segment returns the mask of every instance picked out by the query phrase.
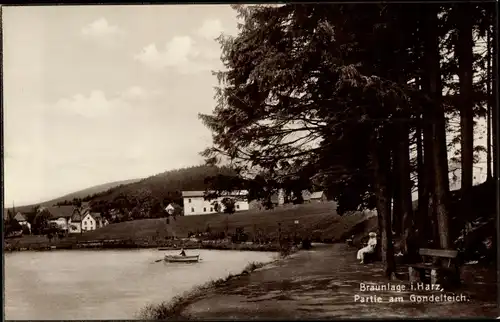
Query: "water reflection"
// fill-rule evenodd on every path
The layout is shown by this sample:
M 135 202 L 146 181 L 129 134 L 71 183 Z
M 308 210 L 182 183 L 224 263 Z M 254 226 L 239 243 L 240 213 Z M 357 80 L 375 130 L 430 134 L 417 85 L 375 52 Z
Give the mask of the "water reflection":
M 241 272 L 249 262 L 265 262 L 273 260 L 276 255 L 272 253 L 202 250 L 192 250 L 187 253 L 200 254 L 202 260 L 195 264 L 187 264 L 156 262 L 166 253 L 152 249 L 136 250 L 74 251 L 34 252 L 22 252 L 5 254 L 5 319 L 132 319 L 139 310 L 147 304 L 162 302 L 210 280 Z

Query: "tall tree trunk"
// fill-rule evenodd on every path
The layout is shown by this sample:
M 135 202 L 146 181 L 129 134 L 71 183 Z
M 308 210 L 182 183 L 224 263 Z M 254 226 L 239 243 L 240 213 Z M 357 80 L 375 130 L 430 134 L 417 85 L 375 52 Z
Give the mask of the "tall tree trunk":
M 437 228 L 434 205 L 435 181 L 433 154 L 434 145 L 432 124 L 433 120 L 432 107 L 429 102 L 426 102 L 424 107 L 423 118 L 423 168 L 422 183 L 424 187 L 422 191 L 423 199 L 420 205 L 419 213 L 423 221 L 423 229 L 419 235 L 424 241 L 424 246 L 431 238 L 435 243 L 438 239 Z M 430 91 L 429 86 L 429 78 L 426 74 L 423 78 L 423 90 L 428 96 Z
M 425 100 L 423 103 L 422 122 L 423 146 L 423 170 L 421 174 L 423 188 L 422 193 L 423 198 L 419 205 L 419 212 L 422 222 L 422 230 L 419 229 L 419 238 L 426 246 L 431 238 L 435 243 L 438 238 L 436 224 L 434 202 L 435 180 L 433 154 L 434 145 L 433 130 L 433 108 L 431 102 L 432 98 L 430 86 L 431 75 L 429 72 L 429 63 L 430 59 L 428 50 L 429 46 L 429 25 L 427 21 L 428 13 L 425 11 L 420 14 L 420 23 L 419 32 L 420 36 L 423 41 L 423 47 L 422 49 L 423 55 L 420 62 L 421 76 L 419 80 L 422 93 L 424 94 Z M 433 7 L 437 5 L 428 5 L 425 9 Z
M 395 233 L 395 237 L 400 237 L 402 232 L 401 227 L 403 209 L 402 206 L 401 185 L 399 176 L 401 175 L 400 162 L 398 152 L 393 156 L 395 157 L 394 162 L 394 176 L 392 176 L 393 186 L 393 191 L 392 196 L 393 200 L 392 215 L 392 229 Z M 398 147 L 396 145 L 396 150 Z
M 390 196 L 388 190 L 388 179 L 390 171 L 390 148 L 387 142 L 386 138 L 380 140 L 376 140 L 372 145 L 373 148 L 371 152 L 374 170 L 375 187 L 377 203 L 377 210 L 379 218 L 379 229 L 381 236 L 382 259 L 384 264 L 385 275 L 390 278 L 394 276 L 395 272 L 395 268 L 394 251 L 392 241 L 390 202 Z
M 471 193 L 473 185 L 473 151 L 474 147 L 473 128 L 473 100 L 472 96 L 473 76 L 473 29 L 471 12 L 472 6 L 468 3 L 456 4 L 455 10 L 457 10 L 458 22 L 458 34 L 459 38 L 456 50 L 458 55 L 459 67 L 460 101 L 461 150 L 461 209 L 465 214 L 471 211 Z
M 492 29 L 492 75 L 491 73 L 492 81 L 492 91 L 493 95 L 492 106 L 492 139 L 493 161 L 493 178 L 498 181 L 499 175 L 498 171 L 500 171 L 499 167 L 498 152 L 498 129 L 500 122 L 498 112 L 498 70 L 496 73 L 497 67 L 498 54 L 497 31 L 496 27 L 498 18 L 497 14 L 495 10 L 493 10 L 494 23 Z
M 434 205 L 436 213 L 439 235 L 440 248 L 446 249 L 450 247 L 451 243 L 449 231 L 449 205 L 448 198 L 449 190 L 448 167 L 446 136 L 445 119 L 444 110 L 442 104 L 442 89 L 440 67 L 439 36 L 438 35 L 438 5 L 429 5 L 426 9 L 427 18 L 425 24 L 428 28 L 425 39 L 426 74 L 428 75 L 429 85 L 430 108 L 433 145 L 432 153 L 432 157 L 434 169 L 434 178 L 435 192 Z
M 401 222 L 399 223 L 401 226 L 400 230 L 402 234 L 401 252 L 405 255 L 408 251 L 406 242 L 411 232 L 413 225 L 413 215 L 411 191 L 411 177 L 410 161 L 409 128 L 406 123 L 401 125 L 400 133 L 401 133 L 397 151 L 398 156 L 397 159 L 399 163 L 398 169 L 400 172 L 395 175 L 399 180 L 399 181 L 401 212 Z
M 486 32 L 487 46 L 487 79 L 486 83 L 487 87 L 487 118 L 486 116 L 487 124 L 487 180 L 490 180 L 492 177 L 492 151 L 491 132 L 492 120 L 491 116 L 492 108 L 492 102 L 491 77 L 492 73 L 491 64 L 491 41 L 490 37 L 491 35 L 489 27 Z
M 423 217 L 423 212 L 427 213 L 427 203 L 426 192 L 425 171 L 424 164 L 423 153 L 422 128 L 422 117 L 421 115 L 417 121 L 416 130 L 417 166 L 418 188 L 418 207 L 417 205 L 418 214 L 415 218 L 416 229 L 420 232 L 422 232 L 424 227 L 425 220 Z
M 417 161 L 418 192 L 418 197 L 417 216 L 415 216 L 415 223 L 417 234 L 420 238 L 424 237 L 426 219 L 423 215 L 427 216 L 428 212 L 428 207 L 427 190 L 425 177 L 424 154 L 424 149 L 422 135 L 423 137 L 424 118 L 424 114 L 419 114 L 417 117 L 415 133 L 416 137 Z M 417 77 L 416 80 L 416 85 L 419 90 L 423 92 L 422 83 L 422 79 Z

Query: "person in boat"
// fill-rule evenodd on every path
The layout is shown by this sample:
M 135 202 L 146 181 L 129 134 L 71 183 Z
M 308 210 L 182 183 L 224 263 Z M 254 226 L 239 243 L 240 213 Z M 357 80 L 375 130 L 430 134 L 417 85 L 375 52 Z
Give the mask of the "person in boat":
M 182 247 L 180 254 L 180 256 L 186 256 L 186 254 L 183 248 Z
M 367 245 L 359 250 L 357 254 L 357 259 L 361 261 L 360 262 L 362 265 L 364 262 L 364 258 L 366 254 L 375 252 L 375 250 L 377 243 L 377 234 L 373 232 L 369 232 L 369 239 Z

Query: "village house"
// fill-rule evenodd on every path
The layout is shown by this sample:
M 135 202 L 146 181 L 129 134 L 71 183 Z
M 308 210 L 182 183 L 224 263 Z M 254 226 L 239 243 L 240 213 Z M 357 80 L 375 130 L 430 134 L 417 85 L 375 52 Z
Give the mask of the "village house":
M 70 219 L 69 226 L 69 233 L 82 233 L 81 220 L 82 219 L 81 215 L 79 211 L 75 211 Z
M 216 201 L 220 208 L 220 212 L 224 212 L 224 206 L 221 201 L 225 198 L 230 198 L 234 199 L 235 203 L 235 211 L 240 211 L 249 210 L 249 205 L 247 197 L 249 191 L 243 190 L 239 191 L 235 191 L 226 193 L 216 199 L 212 200 L 205 200 L 205 191 L 183 191 L 182 193 L 184 205 L 184 215 L 199 215 L 216 213 L 215 206 Z
M 82 219 L 82 226 L 81 226 L 83 231 L 91 231 L 104 226 L 108 224 L 107 223 L 102 217 L 99 213 L 91 212 L 86 212 Z
M 49 223 L 55 223 L 61 229 L 70 233 L 79 233 L 90 230 L 94 230 L 108 224 L 108 222 L 102 218 L 101 214 L 95 213 L 91 213 L 88 203 L 82 203 L 82 207 L 78 208 L 74 206 L 64 206 L 40 207 L 38 211 L 40 212 L 45 211 L 50 215 Z
M 20 225 L 24 225 L 28 224 L 28 222 L 25 216 L 25 215 L 18 211 L 14 217 L 14 221 L 15 219 Z
M 102 217 L 100 213 L 92 212 L 88 204 L 84 204 L 77 214 L 74 215 L 71 219 L 71 226 L 70 233 L 80 233 L 88 231 L 92 231 L 105 226 L 109 224 L 107 220 Z
M 31 225 L 27 220 L 25 216 L 25 215 L 18 211 L 14 217 L 14 221 L 15 220 L 22 226 L 27 228 L 30 233 L 31 233 Z
M 65 231 L 69 231 L 69 226 L 70 220 L 74 212 L 78 210 L 73 206 L 67 205 L 65 206 L 60 206 L 44 207 L 46 206 L 39 207 L 38 212 L 45 212 L 49 214 L 50 218 L 48 223 L 54 223 L 61 229 Z
M 285 203 L 285 193 L 284 189 L 279 189 L 278 192 L 272 194 L 271 197 L 271 202 L 273 205 L 273 207 L 279 207 L 284 205 Z M 252 200 L 250 203 L 250 209 L 258 210 L 262 210 L 266 208 L 264 206 L 262 200 Z M 312 193 L 307 190 L 303 190 L 302 192 L 302 196 L 304 203 L 308 203 L 311 202 L 311 194 Z M 290 195 L 290 203 L 294 198 L 293 191 Z
M 316 192 L 313 192 L 310 197 L 310 201 L 313 202 L 324 202 L 328 201 L 325 193 L 323 192 L 325 191 L 320 191 Z

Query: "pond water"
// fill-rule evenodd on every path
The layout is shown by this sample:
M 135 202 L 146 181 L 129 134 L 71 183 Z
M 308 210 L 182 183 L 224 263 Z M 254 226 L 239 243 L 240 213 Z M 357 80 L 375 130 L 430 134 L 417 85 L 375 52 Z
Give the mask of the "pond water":
M 5 254 L 4 278 L 5 284 L 5 319 L 135 319 L 139 311 L 148 304 L 160 303 L 170 299 L 208 281 L 240 273 L 250 262 L 269 262 L 276 258 L 277 254 L 266 252 L 200 250 L 188 250 L 187 255 L 200 254 L 201 262 L 192 264 L 154 262 L 166 254 L 175 254 L 179 252 L 166 252 L 153 249 L 142 249 L 138 250 L 111 250 L 87 251 L 83 250 L 40 252 L 18 252 Z

